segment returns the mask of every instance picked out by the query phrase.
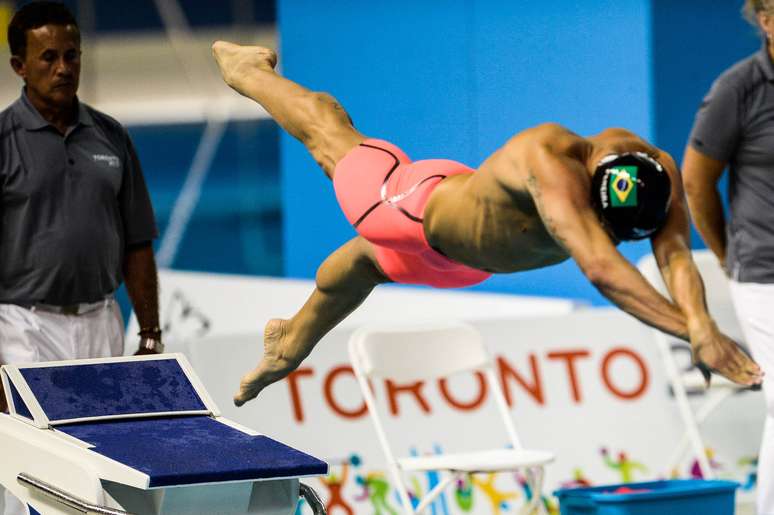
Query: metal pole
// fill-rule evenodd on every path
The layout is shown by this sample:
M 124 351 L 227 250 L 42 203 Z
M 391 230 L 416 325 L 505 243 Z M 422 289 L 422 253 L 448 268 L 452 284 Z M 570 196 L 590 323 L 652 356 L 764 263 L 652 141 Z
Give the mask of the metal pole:
M 157 258 L 159 268 L 171 268 L 194 209 L 198 203 L 202 187 L 223 137 L 229 116 L 228 112 L 224 113 L 222 106 L 209 105 L 206 114 L 206 126 L 182 189 L 176 200 L 168 225 L 162 237 Z M 155 0 L 155 4 L 163 22 L 169 41 L 181 64 L 190 84 L 194 87 L 199 88 L 205 97 L 215 86 L 216 82 L 208 68 L 209 58 L 194 52 L 195 59 L 185 51 L 195 45 L 195 40 L 183 10 L 177 0 Z

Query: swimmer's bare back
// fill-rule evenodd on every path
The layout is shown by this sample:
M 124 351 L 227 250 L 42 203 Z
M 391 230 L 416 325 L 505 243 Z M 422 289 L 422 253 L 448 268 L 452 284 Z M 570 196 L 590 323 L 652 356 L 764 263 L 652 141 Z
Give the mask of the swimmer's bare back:
M 579 153 L 575 147 L 583 149 L 588 145 L 583 139 L 561 127 L 553 126 L 529 129 L 515 136 L 483 162 L 476 172 L 468 176 L 449 178 L 439 185 L 428 203 L 425 213 L 425 233 L 432 246 L 439 248 L 451 258 L 472 267 L 493 272 L 508 273 L 550 266 L 568 259 L 570 255 L 559 246 L 546 229 L 528 187 L 529 177 L 535 166 L 532 162 L 535 146 L 550 143 L 549 151 L 570 155 Z

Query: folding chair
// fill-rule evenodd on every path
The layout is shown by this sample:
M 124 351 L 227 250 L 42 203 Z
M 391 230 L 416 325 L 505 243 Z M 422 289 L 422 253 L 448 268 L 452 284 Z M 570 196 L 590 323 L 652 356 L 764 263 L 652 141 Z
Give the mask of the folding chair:
M 674 470 L 690 445 L 704 479 L 714 479 L 715 475 L 707 456 L 704 442 L 698 426 L 725 400 L 736 393 L 749 388 L 734 383 L 721 376 L 713 375 L 710 388 L 703 403 L 694 411 L 688 400 L 688 392 L 703 392 L 706 388 L 704 380 L 697 368 L 692 365 L 681 370 L 676 360 L 674 350 L 683 348 L 690 352 L 689 344 L 653 328 L 654 339 L 659 349 L 665 368 L 685 429 L 680 441 L 670 459 L 667 471 Z M 693 252 L 693 259 L 703 279 L 708 310 L 722 331 L 738 342 L 742 343 L 742 332 L 734 310 L 727 279 L 715 256 L 708 250 Z M 670 299 L 669 293 L 662 279 L 655 257 L 651 254 L 644 257 L 638 262 L 637 267 L 646 279 L 661 293 Z
M 456 322 L 445 322 L 431 325 L 395 328 L 380 326 L 363 327 L 355 331 L 349 341 L 350 360 L 375 427 L 378 439 L 384 451 L 393 480 L 397 486 L 404 512 L 411 515 L 422 512 L 452 482 L 471 473 L 525 470 L 532 494 L 526 513 L 535 513 L 536 508 L 543 512 L 541 500 L 544 466 L 554 460 L 553 453 L 524 449 L 518 437 L 503 394 L 495 375 L 493 362 L 488 354 L 478 331 L 468 325 Z M 405 382 L 436 379 L 471 370 L 483 371 L 501 416 L 512 447 L 461 453 L 430 456 L 396 457 L 391 448 L 368 381 L 374 377 Z M 413 507 L 402 473 L 436 471 L 445 477 Z

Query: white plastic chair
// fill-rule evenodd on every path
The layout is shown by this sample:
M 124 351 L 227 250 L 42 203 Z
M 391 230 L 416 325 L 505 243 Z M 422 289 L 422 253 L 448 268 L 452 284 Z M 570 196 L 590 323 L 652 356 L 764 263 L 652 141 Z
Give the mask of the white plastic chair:
M 703 392 L 706 388 L 703 377 L 695 366 L 681 370 L 675 358 L 674 349 L 683 347 L 690 353 L 689 344 L 653 328 L 654 338 L 662 357 L 667 375 L 686 430 L 670 459 L 667 471 L 674 470 L 690 445 L 704 479 L 714 479 L 715 475 L 707 456 L 704 442 L 699 429 L 700 424 L 726 399 L 747 387 L 736 384 L 718 375 L 713 375 L 710 387 L 702 404 L 694 411 L 688 400 L 688 392 Z M 737 342 L 742 343 L 742 332 L 734 310 L 727 278 L 716 258 L 709 250 L 693 251 L 693 259 L 704 282 L 706 299 L 709 311 L 721 330 Z M 661 276 L 655 257 L 651 254 L 644 257 L 638 262 L 637 267 L 643 275 L 657 290 L 668 298 L 671 298 Z
M 527 513 L 543 512 L 541 500 L 544 466 L 554 460 L 553 454 L 549 452 L 524 449 L 518 437 L 503 394 L 495 375 L 493 363 L 477 330 L 468 325 L 456 322 L 445 322 L 431 325 L 397 328 L 370 326 L 355 330 L 349 341 L 349 353 L 352 366 L 376 430 L 378 439 L 384 451 L 390 472 L 397 487 L 405 513 L 412 515 L 423 511 L 455 480 L 471 473 L 525 470 L 533 496 L 527 507 Z M 425 456 L 396 457 L 391 448 L 369 384 L 371 377 L 406 382 L 435 379 L 470 370 L 483 371 L 511 443 L 513 449 L 493 449 L 471 452 Z M 446 477 L 420 500 L 416 508 L 412 506 L 403 474 L 412 471 L 437 471 Z

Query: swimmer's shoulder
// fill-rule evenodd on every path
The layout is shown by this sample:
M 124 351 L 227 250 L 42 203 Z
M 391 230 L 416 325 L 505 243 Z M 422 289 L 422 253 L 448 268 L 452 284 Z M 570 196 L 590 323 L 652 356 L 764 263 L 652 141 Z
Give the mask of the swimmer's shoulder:
M 586 140 L 566 127 L 558 123 L 552 122 L 546 122 L 526 129 L 513 136 L 506 145 L 506 147 L 542 146 L 561 151 L 567 147 L 575 145 Z
M 578 158 L 585 155 L 591 143 L 586 139 L 558 123 L 548 122 L 534 126 L 515 135 L 503 148 L 503 153 L 520 161 L 524 159 L 530 160 L 538 154 L 552 154 Z
M 526 183 L 528 176 L 541 171 L 548 155 L 562 156 L 580 160 L 587 152 L 590 142 L 558 123 L 543 123 L 520 132 L 513 137 L 499 150 L 483 163 L 479 170 L 482 174 L 480 182 L 484 183 L 484 177 L 491 178 L 497 187 L 512 194 L 518 191 L 527 191 Z M 489 186 L 490 192 L 493 187 Z

